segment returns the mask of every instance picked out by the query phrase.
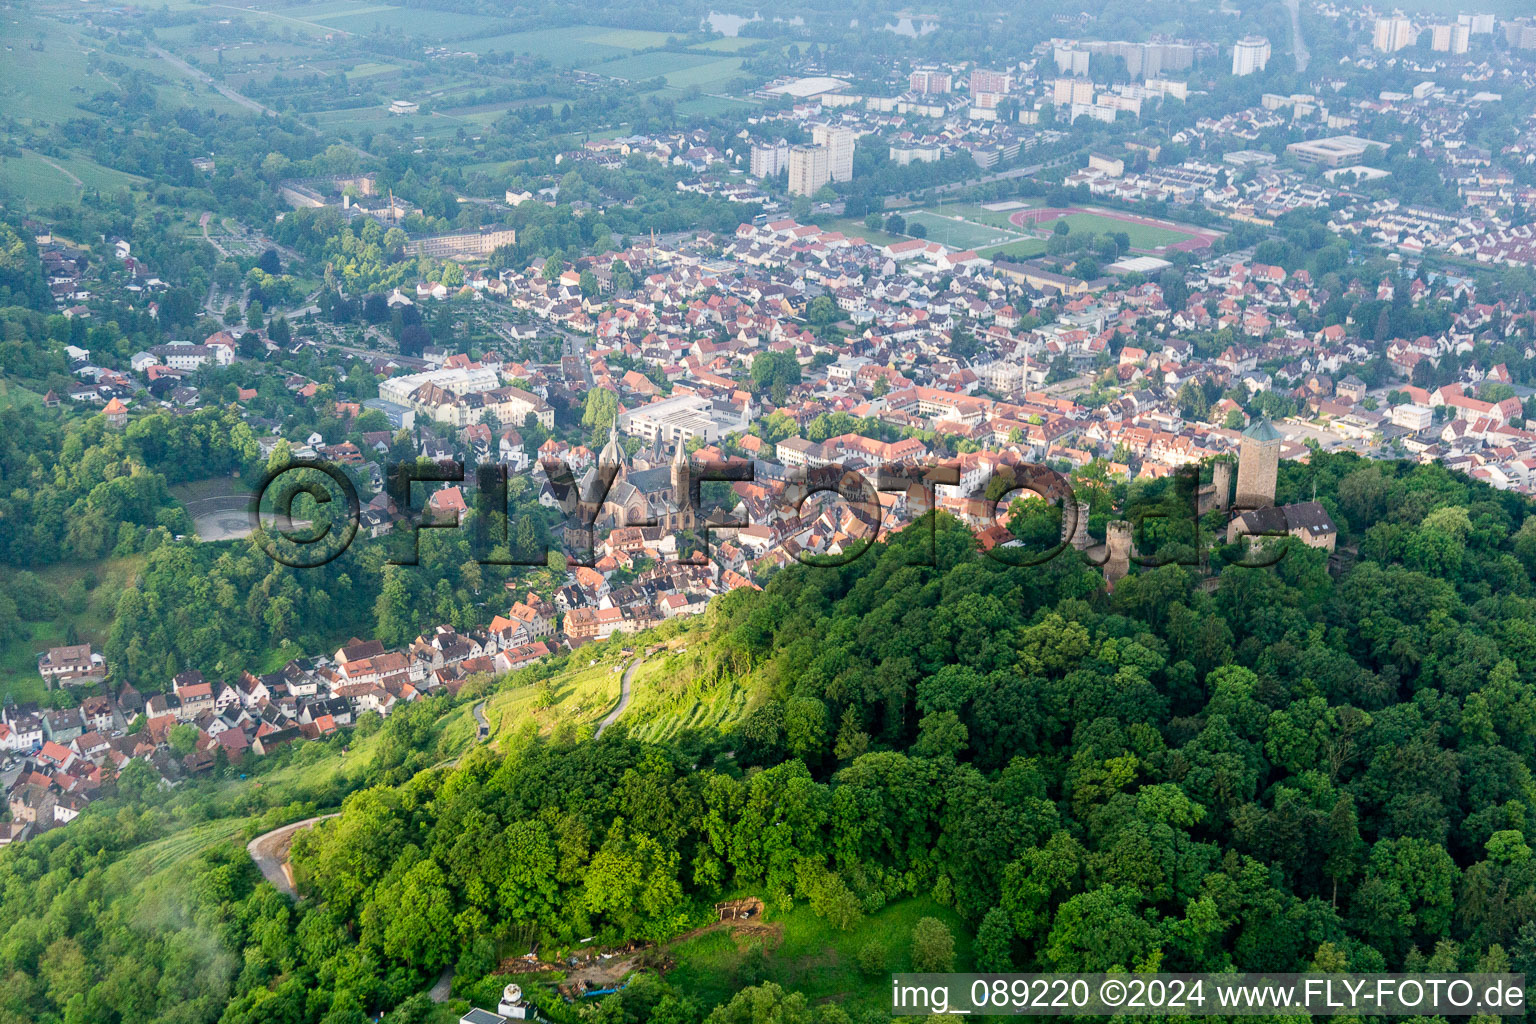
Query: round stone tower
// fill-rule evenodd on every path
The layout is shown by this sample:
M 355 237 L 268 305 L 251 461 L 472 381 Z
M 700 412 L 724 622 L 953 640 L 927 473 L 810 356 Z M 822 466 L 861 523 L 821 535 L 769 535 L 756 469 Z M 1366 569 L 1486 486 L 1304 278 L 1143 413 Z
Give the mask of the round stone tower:
M 1274 506 L 1281 443 L 1283 436 L 1267 418 L 1259 418 L 1242 435 L 1237 476 L 1237 507 L 1244 509 L 1255 509 Z
M 1078 552 L 1086 551 L 1093 543 L 1088 532 L 1089 503 L 1078 501 L 1069 505 L 1063 505 L 1061 540 L 1065 543 L 1069 543 Z
M 1132 523 L 1122 520 L 1116 520 L 1107 523 L 1107 557 L 1104 567 L 1104 573 L 1107 586 L 1112 590 L 1116 583 L 1128 574 L 1131 555 L 1133 551 L 1132 534 Z
M 1212 464 L 1213 487 L 1213 507 L 1224 510 L 1230 506 L 1232 489 L 1233 465 L 1228 459 L 1219 459 Z

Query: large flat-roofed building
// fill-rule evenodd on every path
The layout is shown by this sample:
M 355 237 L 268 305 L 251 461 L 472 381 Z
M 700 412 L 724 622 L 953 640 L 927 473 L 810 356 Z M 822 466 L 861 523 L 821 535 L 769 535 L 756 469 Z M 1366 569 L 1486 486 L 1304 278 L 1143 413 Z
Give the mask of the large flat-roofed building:
M 390 378 L 379 385 L 379 399 L 454 427 L 482 422 L 492 415 L 503 425 L 521 426 L 531 414 L 544 429 L 553 429 L 553 408 L 539 396 L 519 388 L 502 385 L 496 370 L 484 367 L 444 369 Z
M 1288 144 L 1286 148 L 1303 163 L 1336 167 L 1357 162 L 1371 147 L 1386 149 L 1386 144 L 1354 136 L 1345 135 Z
M 623 433 L 652 442 L 659 438 L 666 445 L 696 439 L 709 444 L 731 431 L 745 430 L 750 421 L 750 409 L 737 410 L 729 406 L 719 407 L 711 399 L 698 394 L 686 393 L 620 413 L 618 417 L 618 427 Z
M 483 229 L 479 231 L 422 237 L 409 240 L 403 249 L 407 256 L 425 256 L 431 258 L 444 258 L 488 255 L 498 248 L 515 244 L 516 232 L 512 229 Z
M 1156 78 L 1166 71 L 1177 71 L 1190 68 L 1194 64 L 1195 48 L 1191 43 L 1169 42 L 1090 41 L 1082 44 L 1090 53 L 1123 59 L 1130 75 L 1137 78 Z
M 500 386 L 500 379 L 496 370 L 486 367 L 450 368 L 392 377 L 379 384 L 379 397 L 385 401 L 407 407 L 411 406 L 410 396 L 424 385 L 433 384 L 456 394 L 465 394 L 492 390 Z

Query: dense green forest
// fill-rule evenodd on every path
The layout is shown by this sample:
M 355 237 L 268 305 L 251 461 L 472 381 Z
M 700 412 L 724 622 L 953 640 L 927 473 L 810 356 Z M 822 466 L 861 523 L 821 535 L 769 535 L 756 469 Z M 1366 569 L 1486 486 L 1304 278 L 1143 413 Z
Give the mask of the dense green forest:
M 342 815 L 299 838 L 293 857 L 305 900 L 295 906 L 263 884 L 238 847 L 215 846 L 155 913 L 126 915 L 112 873 L 137 844 L 229 809 L 128 789 L 69 827 L 0 853 L 0 1020 L 351 1021 L 394 1007 L 389 1020 L 425 1020 L 422 992 L 447 965 L 471 986 L 508 954 L 600 941 L 665 939 L 711 919 L 721 896 L 761 895 L 775 916 L 804 907 L 839 933 L 908 900 L 929 900 L 954 912 L 978 969 L 1536 970 L 1536 792 L 1531 773 L 1536 750 L 1536 523 L 1526 502 L 1433 467 L 1321 455 L 1282 470 L 1281 501 L 1317 493 L 1334 515 L 1354 565 L 1333 577 L 1322 554 L 1289 540 L 1275 568 L 1222 567 L 1212 589 L 1179 563 L 1135 572 L 1106 596 L 1097 572 L 1071 556 L 1024 568 L 978 555 L 969 533 L 947 518 L 938 522 L 931 566 L 926 531 L 907 530 L 842 568 L 794 566 L 758 593 L 736 592 L 715 602 L 665 687 L 703 695 L 720 686 L 749 687 L 753 708 L 733 729 L 647 745 L 617 727 L 595 742 L 524 734 L 429 770 L 437 704 L 413 708 L 385 725 L 392 752 L 352 780 Z M 601 1020 L 725 1024 L 778 1020 L 841 1024 L 871 1012 L 814 1005 L 744 970 L 737 997 L 713 1007 L 665 978 L 634 986 L 593 1011 Z M 906 963 L 955 963 L 941 936 L 923 935 Z M 1176 554 L 1188 541 L 1172 534 L 1143 553 Z M 557 1021 L 579 1016 L 534 986 Z M 188 921 L 203 944 L 195 956 L 180 948 Z M 894 963 L 875 951 L 866 966 L 878 975 Z

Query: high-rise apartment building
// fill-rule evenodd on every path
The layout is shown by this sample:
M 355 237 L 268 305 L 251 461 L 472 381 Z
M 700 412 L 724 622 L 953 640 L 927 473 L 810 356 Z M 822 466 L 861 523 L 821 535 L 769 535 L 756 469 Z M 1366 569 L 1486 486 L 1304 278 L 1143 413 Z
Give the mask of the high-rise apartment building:
M 788 164 L 790 147 L 787 141 L 782 138 L 774 142 L 754 143 L 751 150 L 750 165 L 750 172 L 753 176 L 763 178 L 775 176 L 787 168 Z
M 1377 51 L 1389 53 L 1396 52 L 1415 44 L 1417 40 L 1418 31 L 1410 19 L 1400 14 L 1376 19 L 1373 36 L 1373 46 Z
M 811 196 L 830 181 L 829 150 L 823 145 L 797 145 L 790 149 L 788 168 L 788 188 L 791 194 Z
M 1078 76 L 1087 76 L 1089 72 L 1089 64 L 1090 56 L 1087 50 L 1066 46 L 1056 45 L 1054 49 L 1054 59 L 1059 71 L 1064 74 Z
M 1470 35 L 1492 34 L 1495 27 L 1495 16 L 1490 13 L 1487 14 L 1464 14 L 1458 15 L 1458 24 L 1465 26 L 1469 29 Z
M 971 72 L 969 88 L 973 95 L 979 93 L 1006 94 L 1010 93 L 1013 86 L 1013 78 L 1010 73 L 978 69 Z
M 909 73 L 909 91 L 925 94 L 944 94 L 949 92 L 951 88 L 951 78 L 950 73 L 933 69 L 921 69 Z
M 1467 53 L 1470 47 L 1470 26 L 1458 23 L 1434 25 L 1430 27 L 1432 51 L 1459 55 Z
M 1091 81 L 1068 78 L 1057 78 L 1054 83 L 1052 102 L 1059 107 L 1075 104 L 1092 104 L 1094 95 L 1094 86 Z
M 828 170 L 831 180 L 842 182 L 851 180 L 853 175 L 853 161 L 855 146 L 855 135 L 851 128 L 831 125 L 813 125 L 812 130 L 812 138 L 814 145 L 826 148 Z
M 1265 37 L 1255 35 L 1242 38 L 1234 45 L 1233 54 L 1232 72 L 1234 76 L 1246 76 L 1264 70 L 1271 55 L 1271 45 Z

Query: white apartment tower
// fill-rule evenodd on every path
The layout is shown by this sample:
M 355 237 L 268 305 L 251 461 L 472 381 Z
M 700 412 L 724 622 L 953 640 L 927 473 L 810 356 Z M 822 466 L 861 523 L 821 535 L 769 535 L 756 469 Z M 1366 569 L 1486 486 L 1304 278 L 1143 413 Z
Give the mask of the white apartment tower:
M 853 161 L 856 139 L 852 129 L 840 126 L 818 124 L 812 126 L 812 139 L 814 144 L 827 150 L 828 171 L 832 181 L 842 182 L 851 180 L 853 175 Z
M 1415 44 L 1417 40 L 1418 32 L 1411 20 L 1400 14 L 1376 19 L 1373 36 L 1373 47 L 1378 51 L 1388 53 L 1396 52 Z
M 774 142 L 754 143 L 751 149 L 750 164 L 750 172 L 754 177 L 765 178 L 775 176 L 787 168 L 790 148 L 788 142 L 782 138 Z
M 1271 55 L 1271 45 L 1265 37 L 1255 35 L 1242 38 L 1235 43 L 1233 51 L 1232 74 L 1239 77 L 1246 76 L 1264 70 Z
M 1087 50 L 1070 46 L 1056 45 L 1053 54 L 1058 70 L 1063 74 L 1079 76 L 1088 76 L 1090 56 Z
M 1490 14 L 1458 14 L 1458 23 L 1468 28 L 1471 35 L 1492 34 L 1495 26 L 1495 15 Z
M 788 189 L 791 194 L 811 196 L 830 181 L 829 152 L 826 146 L 818 145 L 797 145 L 790 149 L 788 168 Z
M 1457 55 L 1468 53 L 1470 46 L 1470 25 L 1455 23 L 1434 25 L 1430 27 L 1432 51 Z

